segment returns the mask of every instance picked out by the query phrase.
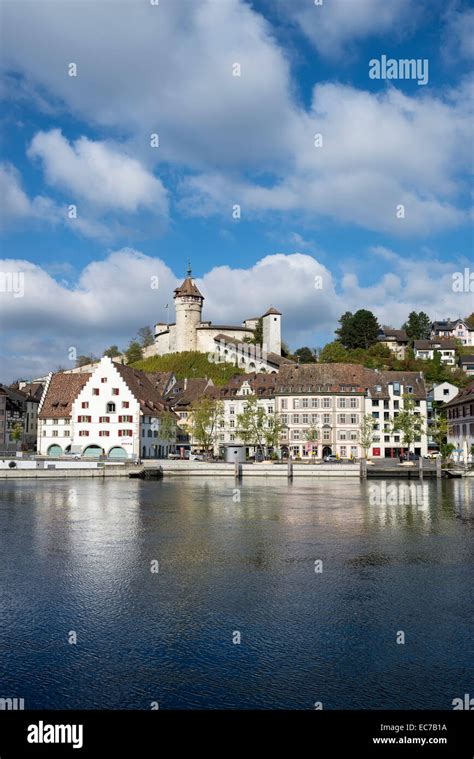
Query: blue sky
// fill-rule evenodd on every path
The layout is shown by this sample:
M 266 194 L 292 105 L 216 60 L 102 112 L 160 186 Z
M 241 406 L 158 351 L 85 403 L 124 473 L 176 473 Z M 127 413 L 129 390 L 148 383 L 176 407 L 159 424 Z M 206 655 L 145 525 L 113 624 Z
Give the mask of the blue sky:
M 147 0 L 80 2 L 71 0 L 2 1 L 0 212 L 1 272 L 24 274 L 24 293 L 0 292 L 0 315 L 6 334 L 2 349 L 3 381 L 68 366 L 71 345 L 80 353 L 99 352 L 112 343 L 124 346 L 140 326 L 162 319 L 173 289 L 184 274 L 189 257 L 205 299 L 205 319 L 237 323 L 274 305 L 283 312 L 283 335 L 291 347 L 318 346 L 332 338 L 339 315 L 347 310 L 370 307 L 382 323 L 399 326 L 413 308 L 426 310 L 434 318 L 465 316 L 473 310 L 472 292 L 453 293 L 452 274 L 472 265 L 472 122 L 474 7 L 464 0 L 324 0 L 320 7 L 310 0 L 163 0 L 155 7 Z M 428 60 L 429 80 L 425 86 L 412 79 L 369 79 L 369 60 L 387 58 Z M 150 289 L 150 277 L 159 275 L 159 291 Z M 323 290 L 314 288 L 315 276 L 323 276 Z M 77 218 L 67 218 L 69 205 L 76 206 Z M 151 134 L 159 135 L 159 147 L 150 146 Z M 232 208 L 239 204 L 242 217 L 233 219 Z M 322 134 L 323 144 L 315 148 L 314 134 Z M 77 66 L 77 76 L 69 76 L 71 62 Z M 405 217 L 396 216 L 401 203 Z

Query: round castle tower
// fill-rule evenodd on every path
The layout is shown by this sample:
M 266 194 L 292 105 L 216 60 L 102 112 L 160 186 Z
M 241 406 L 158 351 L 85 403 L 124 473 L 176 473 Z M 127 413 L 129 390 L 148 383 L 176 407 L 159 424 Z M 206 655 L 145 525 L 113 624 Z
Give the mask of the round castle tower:
M 175 349 L 177 352 L 186 351 L 197 351 L 197 335 L 196 330 L 201 321 L 203 302 L 204 298 L 193 281 L 191 269 L 188 262 L 187 276 L 181 285 L 175 289 L 174 294 L 176 317 L 176 345 Z

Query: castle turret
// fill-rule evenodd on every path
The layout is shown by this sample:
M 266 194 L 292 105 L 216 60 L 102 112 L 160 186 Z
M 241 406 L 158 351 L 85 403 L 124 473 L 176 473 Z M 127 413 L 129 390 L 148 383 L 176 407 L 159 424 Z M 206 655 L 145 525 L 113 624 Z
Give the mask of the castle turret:
M 204 298 L 193 281 L 190 265 L 188 263 L 188 268 L 187 275 L 181 286 L 175 289 L 174 294 L 176 314 L 176 351 L 197 351 L 197 335 L 196 330 L 201 321 L 202 309 Z
M 269 308 L 267 312 L 262 317 L 263 346 L 267 353 L 276 353 L 277 355 L 281 355 L 281 313 L 273 308 Z

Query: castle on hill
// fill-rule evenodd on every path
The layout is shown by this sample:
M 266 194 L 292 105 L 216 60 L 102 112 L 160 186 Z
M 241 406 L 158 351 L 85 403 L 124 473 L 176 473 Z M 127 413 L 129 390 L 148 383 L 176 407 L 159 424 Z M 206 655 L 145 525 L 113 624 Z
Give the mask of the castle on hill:
M 176 319 L 174 323 L 167 324 L 160 322 L 155 325 L 154 344 L 144 350 L 144 357 L 187 351 L 193 351 L 207 354 L 213 360 L 230 362 L 250 372 L 258 371 L 277 372 L 282 363 L 292 363 L 281 356 L 281 313 L 274 308 L 269 308 L 261 317 L 246 318 L 241 325 L 216 325 L 202 319 L 202 313 L 204 298 L 193 279 L 189 265 L 187 275 L 183 282 L 174 292 Z M 253 339 L 260 318 L 262 322 L 263 343 L 261 347 L 248 343 Z

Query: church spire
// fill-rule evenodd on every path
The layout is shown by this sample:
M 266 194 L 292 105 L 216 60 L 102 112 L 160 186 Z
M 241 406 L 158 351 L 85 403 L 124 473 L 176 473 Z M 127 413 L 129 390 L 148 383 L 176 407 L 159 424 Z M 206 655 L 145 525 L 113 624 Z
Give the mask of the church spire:
M 188 259 L 187 277 L 187 278 L 191 278 L 192 277 L 192 273 L 190 259 Z

